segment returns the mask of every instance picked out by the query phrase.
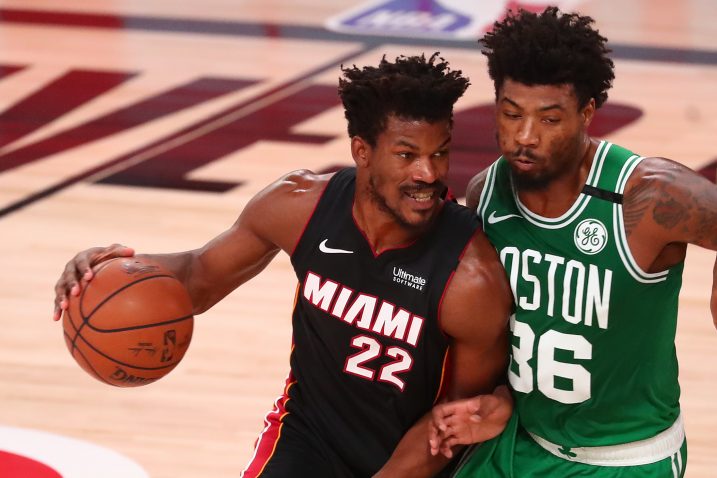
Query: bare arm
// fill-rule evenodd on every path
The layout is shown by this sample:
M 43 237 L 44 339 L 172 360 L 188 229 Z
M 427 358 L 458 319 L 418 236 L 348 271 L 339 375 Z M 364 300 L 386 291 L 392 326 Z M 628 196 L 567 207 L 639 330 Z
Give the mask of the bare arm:
M 467 250 L 455 275 L 448 287 L 441 311 L 441 322 L 444 332 L 451 337 L 450 354 L 451 369 L 448 384 L 447 398 L 452 400 L 482 394 L 490 394 L 505 374 L 507 363 L 507 325 L 512 298 L 504 271 L 493 248 L 482 233 L 478 233 Z M 398 477 L 431 477 L 449 461 L 446 457 L 432 454 L 428 445 L 430 416 L 426 416 L 404 436 L 388 462 L 377 476 Z M 485 439 L 495 436 L 503 429 L 513 408 L 508 407 L 507 413 L 504 407 L 486 427 Z
M 684 256 L 684 247 L 688 244 L 693 244 L 713 250 L 717 250 L 717 186 L 690 169 L 678 163 L 662 158 L 646 158 L 636 169 L 628 181 L 624 196 L 623 213 L 628 240 L 632 251 L 639 265 L 649 272 L 665 269 L 680 261 Z M 678 257 L 677 249 L 683 251 L 682 258 Z
M 623 215 L 630 248 L 638 264 L 647 272 L 656 272 L 665 270 L 684 260 L 687 244 L 693 244 L 712 250 L 717 250 L 717 186 L 692 170 L 678 163 L 662 158 L 648 158 L 642 161 L 628 181 L 623 202 Z M 711 308 L 713 320 L 717 327 L 717 266 L 716 262 L 712 285 Z
M 327 181 L 328 176 L 318 176 L 306 171 L 296 171 L 281 178 L 256 195 L 246 206 L 237 220 L 229 229 L 213 239 L 201 248 L 180 253 L 147 255 L 171 271 L 185 286 L 190 293 L 196 314 L 204 312 L 232 291 L 264 269 L 280 250 L 291 253 Z M 67 307 L 68 294 L 78 295 L 81 289 L 92 277 L 92 266 L 114 257 L 134 255 L 134 250 L 118 245 L 105 248 L 93 248 L 79 253 L 68 263 L 55 288 L 55 320 L 59 319 L 62 311 Z

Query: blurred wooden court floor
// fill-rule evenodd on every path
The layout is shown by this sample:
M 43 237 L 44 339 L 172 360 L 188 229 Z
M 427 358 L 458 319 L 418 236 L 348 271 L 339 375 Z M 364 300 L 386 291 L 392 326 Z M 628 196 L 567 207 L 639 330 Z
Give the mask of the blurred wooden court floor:
M 230 225 L 248 199 L 270 181 L 292 169 L 307 168 L 319 171 L 351 164 L 344 121 L 335 93 L 340 64 L 375 64 L 385 52 L 389 56 L 438 51 L 471 78 L 472 86 L 457 106 L 451 185 L 460 195 L 468 178 L 496 157 L 490 119 L 493 91 L 474 41 L 339 32 L 323 28 L 330 18 L 339 21 L 363 2 L 324 0 L 153 0 L 1 0 L 0 5 L 0 244 L 4 253 L 0 283 L 0 425 L 37 429 L 85 440 L 116 450 L 140 464 L 154 478 L 237 477 L 249 457 L 263 418 L 282 389 L 288 369 L 290 318 L 295 282 L 287 257 L 279 256 L 265 272 L 198 319 L 193 342 L 182 364 L 164 380 L 140 389 L 115 389 L 96 382 L 78 368 L 65 349 L 59 325 L 51 322 L 53 285 L 65 262 L 79 249 L 118 241 L 145 252 L 169 252 L 197 247 Z M 596 122 L 594 133 L 644 154 L 676 159 L 714 179 L 717 96 L 717 3 L 713 0 L 584 0 L 565 0 L 562 4 L 593 16 L 613 47 L 617 78 L 609 101 Z M 717 474 L 717 456 L 709 438 L 717 423 L 712 401 L 716 393 L 717 335 L 710 319 L 708 303 L 714 253 L 691 247 L 686 267 L 677 344 L 690 455 L 687 477 L 708 478 Z M 484 3 L 500 9 L 522 2 L 496 0 Z

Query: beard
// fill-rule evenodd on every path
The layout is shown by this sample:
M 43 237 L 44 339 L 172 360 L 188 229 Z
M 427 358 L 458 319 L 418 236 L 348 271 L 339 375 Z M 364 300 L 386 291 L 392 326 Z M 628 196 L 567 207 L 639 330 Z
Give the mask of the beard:
M 513 183 L 519 190 L 539 190 L 543 189 L 554 179 L 559 175 L 554 171 L 546 170 L 534 172 L 519 171 L 512 167 L 512 163 L 508 162 L 511 164 L 510 172 Z M 537 163 L 546 164 L 544 159 L 536 155 L 529 148 L 519 148 L 508 155 L 510 159 L 523 158 L 527 158 Z
M 380 210 L 388 215 L 400 226 L 406 229 L 413 230 L 417 230 L 423 228 L 430 220 L 433 216 L 419 223 L 411 222 L 396 208 L 392 208 L 388 203 L 387 199 L 382 195 L 377 186 L 373 176 L 368 179 L 368 191 L 370 199 L 377 205 Z M 431 190 L 435 194 L 439 194 L 447 188 L 442 182 L 438 181 L 432 184 L 418 183 L 407 186 L 403 186 L 399 189 L 402 194 L 407 193 Z
M 549 172 L 544 172 L 535 174 L 519 172 L 511 168 L 511 178 L 515 186 L 520 190 L 528 190 L 535 191 L 544 189 L 559 175 Z
M 572 175 L 580 165 L 579 161 L 583 154 L 580 150 L 580 143 L 576 137 L 575 143 L 569 143 L 557 148 L 553 148 L 553 152 L 548 158 L 535 154 L 530 148 L 520 147 L 506 156 L 511 166 L 510 171 L 513 183 L 517 189 L 525 191 L 538 191 L 546 189 L 550 184 L 562 177 Z M 512 167 L 512 161 L 517 158 L 528 158 L 543 167 L 534 171 L 521 171 Z

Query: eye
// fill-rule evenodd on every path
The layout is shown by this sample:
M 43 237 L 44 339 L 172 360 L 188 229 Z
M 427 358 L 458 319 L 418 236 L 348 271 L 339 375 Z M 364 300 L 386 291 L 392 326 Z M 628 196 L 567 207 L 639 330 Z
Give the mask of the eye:
M 400 152 L 396 153 L 396 155 L 404 159 L 410 159 L 413 157 L 413 153 L 412 152 L 402 151 L 404 152 Z
M 520 118 L 520 114 L 510 111 L 504 111 L 503 114 L 506 117 L 510 119 L 516 119 Z
M 557 124 L 560 122 L 560 118 L 552 117 L 546 117 L 548 118 L 543 118 L 543 122 L 549 124 Z
M 433 154 L 433 157 L 438 158 L 444 158 L 448 156 L 449 151 L 447 150 L 440 150 Z

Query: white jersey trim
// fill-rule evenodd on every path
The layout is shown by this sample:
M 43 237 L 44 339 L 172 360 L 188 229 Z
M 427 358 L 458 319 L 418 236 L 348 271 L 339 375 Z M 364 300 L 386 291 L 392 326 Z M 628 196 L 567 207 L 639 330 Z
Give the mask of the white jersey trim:
M 655 273 L 649 273 L 643 270 L 636 262 L 630 250 L 625 229 L 622 204 L 615 204 L 613 207 L 613 220 L 614 234 L 616 238 L 617 249 L 621 259 L 626 269 L 635 280 L 642 283 L 658 283 L 666 280 L 668 275 L 669 271 L 663 271 Z M 625 163 L 618 177 L 616 192 L 623 195 L 626 184 L 629 178 L 644 157 L 632 155 Z
M 501 157 L 490 166 L 488 170 L 484 187 L 480 197 L 477 212 L 484 225 L 486 222 L 486 211 L 489 202 L 493 194 L 493 189 L 494 189 L 497 166 Z
M 667 458 L 673 459 L 675 454 L 679 454 L 685 439 L 685 434 L 682 416 L 680 414 L 673 424 L 667 429 L 651 438 L 623 444 L 610 446 L 585 447 L 567 448 L 557 445 L 535 434 L 528 432 L 535 442 L 551 454 L 568 461 L 598 466 L 611 467 L 636 466 L 654 463 Z M 673 460 L 673 468 L 675 464 Z
M 559 229 L 570 223 L 584 211 L 592 197 L 581 192 L 573 205 L 562 215 L 556 218 L 550 218 L 541 216 L 531 211 L 523 205 L 518 196 L 517 190 L 513 187 L 513 196 L 518 209 L 529 222 L 534 225 L 546 229 Z M 587 185 L 593 186 L 597 184 L 599 180 L 605 158 L 612 144 L 606 141 L 601 141 L 595 153 L 586 182 Z

